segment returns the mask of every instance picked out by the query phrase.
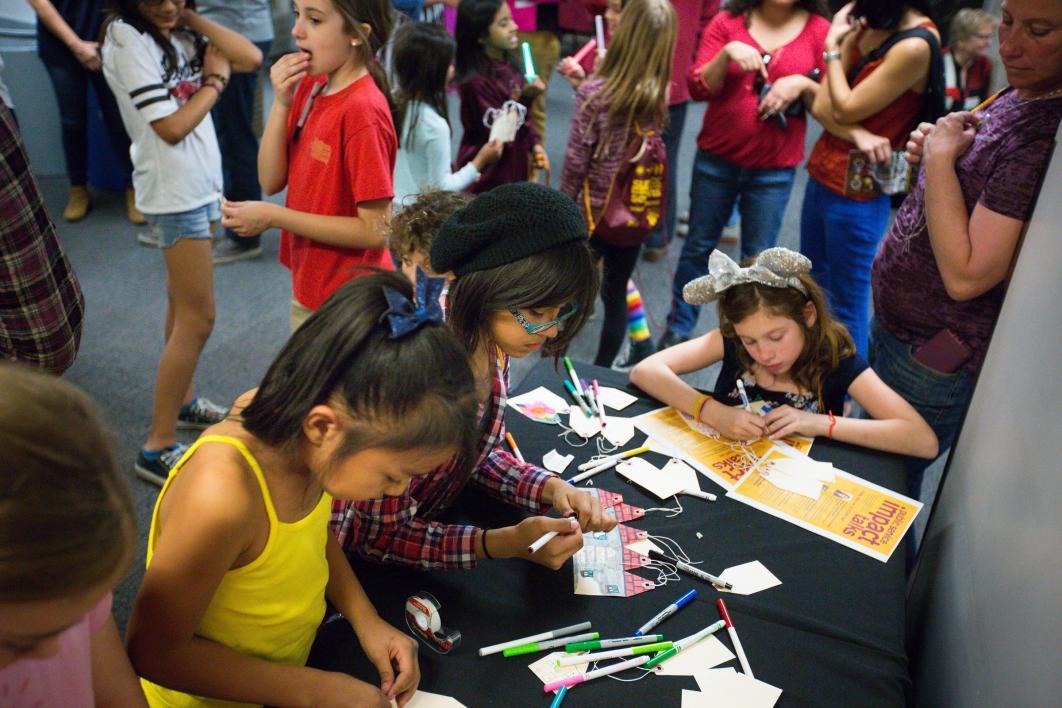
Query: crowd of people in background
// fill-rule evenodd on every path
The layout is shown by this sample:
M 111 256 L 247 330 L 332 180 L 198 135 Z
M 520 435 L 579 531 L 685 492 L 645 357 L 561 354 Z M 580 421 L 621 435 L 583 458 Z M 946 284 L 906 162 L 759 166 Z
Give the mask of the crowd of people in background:
M 138 240 L 161 250 L 166 268 L 165 348 L 158 366 L 150 428 L 135 461 L 137 475 L 162 487 L 148 538 L 148 570 L 130 620 L 127 659 L 109 615 L 110 591 L 125 572 L 133 550 L 131 502 L 94 407 L 72 385 L 0 362 L 0 442 L 16 453 L 1 470 L 0 687 L 20 686 L 45 703 L 91 692 L 122 705 L 210 705 L 193 697 L 284 704 L 345 698 L 355 705 L 406 703 L 419 682 L 414 643 L 378 617 L 346 558 L 461 570 L 495 558 L 521 558 L 557 569 L 579 549 L 583 532 L 613 527 L 596 499 L 501 447 L 512 358 L 562 355 L 601 301 L 604 313 L 595 364 L 614 366 L 628 337 L 632 383 L 730 438 L 812 434 L 907 456 L 909 494 L 920 497 L 925 467 L 953 444 L 988 345 L 1022 235 L 1027 228 L 1062 116 L 1062 6 L 1055 0 L 1003 0 L 1000 16 L 963 8 L 944 33 L 938 9 L 926 0 L 857 0 L 832 8 L 817 0 L 562 0 L 531 5 L 504 0 L 293 0 L 293 50 L 271 62 L 272 102 L 256 137 L 257 80 L 274 38 L 269 0 L 27 0 L 39 16 L 38 49 L 56 94 L 70 191 L 61 217 L 73 223 L 88 216 L 87 117 L 92 86 L 118 160 L 129 222 L 149 225 Z M 85 299 L 32 174 L 14 110 L 0 102 L 0 356 L 59 375 L 74 362 L 82 327 Z M 291 271 L 290 338 L 257 387 L 226 407 L 195 393 L 192 378 L 214 324 L 213 266 L 260 256 L 262 234 L 280 230 L 280 261 Z M 380 686 L 303 667 L 327 598 L 347 618 L 380 675 Z M 666 329 L 649 339 L 632 275 L 638 256 L 659 258 L 677 232 L 677 190 L 689 190 L 691 213 L 673 277 Z M 489 530 L 436 520 L 470 485 L 533 514 L 515 525 Z M 689 184 L 680 184 L 675 167 L 690 101 L 707 101 Z M 800 166 L 809 174 L 800 213 L 799 253 L 775 246 Z M 544 96 L 554 71 L 575 89 L 571 126 L 550 123 Z M 96 535 L 57 540 L 54 522 L 17 514 L 59 504 Z M 569 134 L 556 190 L 545 148 L 546 130 Z M 714 391 L 701 394 L 678 377 L 722 362 Z M 716 249 L 735 212 L 740 216 L 740 263 Z M 82 568 L 77 592 L 57 595 L 56 573 Z M 700 307 L 717 304 L 719 328 L 697 335 Z M 994 94 L 990 47 L 995 35 L 1005 80 Z M 763 417 L 740 406 L 739 388 L 769 404 Z M 447 94 L 457 89 L 461 135 L 455 146 Z M 176 440 L 179 427 L 208 431 L 191 447 Z M 824 128 L 804 164 L 809 119 Z M 533 554 L 526 547 L 547 531 L 558 535 Z M 452 32 L 436 19 L 442 6 L 454 10 Z

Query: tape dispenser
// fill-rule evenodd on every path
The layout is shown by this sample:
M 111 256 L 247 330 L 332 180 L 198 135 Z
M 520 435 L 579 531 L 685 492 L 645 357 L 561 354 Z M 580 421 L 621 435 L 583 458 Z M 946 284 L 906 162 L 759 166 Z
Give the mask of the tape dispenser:
M 426 591 L 421 591 L 407 598 L 405 606 L 405 614 L 407 625 L 411 631 L 426 642 L 431 648 L 439 653 L 445 654 L 450 652 L 458 646 L 461 640 L 461 632 L 442 625 L 440 612 L 441 604 L 432 594 Z

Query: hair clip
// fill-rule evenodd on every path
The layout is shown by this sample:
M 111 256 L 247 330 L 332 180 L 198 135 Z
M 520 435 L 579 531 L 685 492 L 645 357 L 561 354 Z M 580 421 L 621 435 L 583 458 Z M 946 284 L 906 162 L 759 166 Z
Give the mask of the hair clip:
M 744 268 L 716 248 L 709 257 L 709 273 L 690 282 L 683 288 L 683 299 L 690 304 L 705 304 L 719 298 L 724 291 L 736 285 L 753 283 L 780 288 L 792 287 L 806 296 L 808 292 L 799 277 L 810 272 L 812 263 L 806 256 L 782 247 L 773 247 L 759 254 L 752 265 Z
M 398 291 L 385 285 L 382 289 L 390 307 L 380 317 L 381 322 L 386 318 L 390 331 L 389 339 L 397 339 L 414 332 L 426 324 L 442 324 L 444 320 L 441 306 L 439 301 L 445 282 L 443 278 L 430 278 L 424 275 L 418 270 L 415 291 L 416 304 Z

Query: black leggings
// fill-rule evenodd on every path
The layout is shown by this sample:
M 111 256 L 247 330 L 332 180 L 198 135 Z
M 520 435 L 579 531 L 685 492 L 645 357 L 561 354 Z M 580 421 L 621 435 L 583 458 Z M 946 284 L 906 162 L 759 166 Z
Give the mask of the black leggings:
M 627 284 L 635 267 L 641 246 L 625 247 L 613 246 L 602 242 L 598 239 L 591 238 L 590 244 L 596 254 L 604 262 L 600 294 L 604 309 L 604 321 L 602 327 L 597 355 L 593 364 L 607 367 L 611 366 L 619 352 L 627 332 Z

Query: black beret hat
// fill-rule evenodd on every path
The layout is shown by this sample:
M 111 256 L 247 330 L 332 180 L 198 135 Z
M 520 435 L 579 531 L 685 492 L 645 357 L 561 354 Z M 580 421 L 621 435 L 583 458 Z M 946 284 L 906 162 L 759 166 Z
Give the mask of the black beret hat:
M 478 196 L 447 219 L 433 241 L 430 254 L 431 267 L 437 273 L 452 272 L 458 276 L 507 264 L 588 236 L 586 224 L 575 203 L 562 192 L 534 183 L 512 183 L 499 186 Z

